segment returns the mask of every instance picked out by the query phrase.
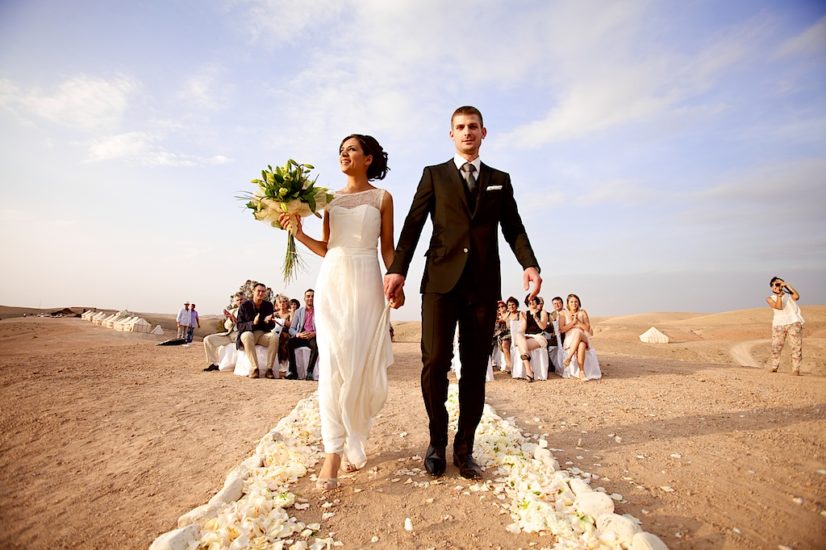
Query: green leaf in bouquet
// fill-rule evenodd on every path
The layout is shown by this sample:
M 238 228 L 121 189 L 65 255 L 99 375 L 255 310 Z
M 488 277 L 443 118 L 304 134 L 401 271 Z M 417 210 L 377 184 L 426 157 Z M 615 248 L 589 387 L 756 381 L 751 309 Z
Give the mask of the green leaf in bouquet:
M 315 167 L 313 165 L 309 164 L 304 164 L 305 167 L 309 170 L 313 170 Z
M 312 195 L 308 195 L 305 200 L 310 208 L 311 212 L 315 213 L 316 211 L 316 204 L 315 197 Z

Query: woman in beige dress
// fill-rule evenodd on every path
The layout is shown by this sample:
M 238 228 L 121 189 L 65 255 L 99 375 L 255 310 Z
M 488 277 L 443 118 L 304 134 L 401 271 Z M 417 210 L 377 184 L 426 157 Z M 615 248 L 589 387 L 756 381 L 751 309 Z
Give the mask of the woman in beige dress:
M 585 310 L 581 308 L 581 302 L 578 296 L 570 293 L 567 297 L 567 308 L 560 312 L 559 332 L 566 335 L 564 339 L 564 348 L 566 352 L 566 357 L 563 363 L 565 367 L 569 366 L 575 354 L 579 367 L 579 378 L 585 381 L 585 358 L 586 352 L 590 346 L 590 336 L 592 332 L 589 316 Z

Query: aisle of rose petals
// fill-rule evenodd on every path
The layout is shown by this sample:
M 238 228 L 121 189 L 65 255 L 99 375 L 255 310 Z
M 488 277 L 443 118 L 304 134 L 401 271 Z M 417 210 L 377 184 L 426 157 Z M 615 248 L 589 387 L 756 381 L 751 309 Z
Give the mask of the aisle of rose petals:
M 305 524 L 289 514 L 290 509 L 302 510 L 309 507 L 308 501 L 297 496 L 289 489 L 322 459 L 318 403 L 315 395 L 304 399 L 260 441 L 253 455 L 231 471 L 222 489 L 207 503 L 180 517 L 176 529 L 160 536 L 151 544 L 150 550 L 256 549 L 321 550 L 343 545 L 332 536 L 320 537 L 321 523 Z M 614 514 L 614 499 L 622 499 L 620 495 L 608 495 L 601 486 L 593 490 L 588 482 L 593 476 L 576 468 L 561 471 L 543 436 L 523 434 L 514 423 L 498 416 L 493 408 L 486 405 L 476 436 L 475 457 L 486 469 L 486 481 L 468 486 L 471 493 L 490 493 L 510 515 L 513 521 L 506 529 L 511 533 L 527 532 L 553 535 L 555 548 L 628 548 L 635 550 L 667 548 L 659 538 L 642 530 L 636 517 Z M 458 387 L 451 384 L 447 404 L 453 430 L 458 417 Z M 429 483 L 415 483 L 409 488 L 427 487 Z

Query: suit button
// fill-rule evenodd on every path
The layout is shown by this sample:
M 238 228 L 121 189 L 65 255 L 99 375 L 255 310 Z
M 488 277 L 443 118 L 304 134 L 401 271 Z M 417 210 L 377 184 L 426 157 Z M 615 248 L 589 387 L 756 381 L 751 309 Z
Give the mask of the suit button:
M 464 253 L 468 253 L 468 249 L 466 248 L 463 249 Z

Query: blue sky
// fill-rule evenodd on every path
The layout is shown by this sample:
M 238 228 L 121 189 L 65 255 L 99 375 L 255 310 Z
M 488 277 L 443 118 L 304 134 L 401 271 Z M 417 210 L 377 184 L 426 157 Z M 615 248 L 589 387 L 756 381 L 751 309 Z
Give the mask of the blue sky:
M 488 134 L 481 151 L 484 162 L 511 173 L 523 218 L 542 266 L 545 298 L 575 291 L 595 316 L 652 311 L 717 311 L 763 306 L 770 276 L 780 275 L 799 287 L 803 304 L 826 303 L 826 92 L 826 4 L 814 1 L 508 1 L 150 1 L 134 2 L 10 0 L 0 3 L 0 228 L 5 255 L 0 300 L 5 305 L 126 307 L 139 311 L 175 311 L 183 300 L 196 301 L 204 313 L 217 313 L 236 287 L 251 277 L 296 297 L 313 284 L 320 260 L 307 254 L 308 270 L 288 287 L 279 278 L 285 235 L 253 220 L 235 197 L 264 166 L 291 158 L 316 165 L 320 183 L 336 190 L 344 183 L 337 166 L 338 141 L 351 132 L 374 134 L 390 153 L 391 172 L 381 184 L 395 195 L 397 236 L 424 166 L 445 161 L 453 154 L 448 134 L 450 113 L 459 105 L 472 104 L 483 110 Z M 416 319 L 420 311 L 417 293 L 429 232 L 425 230 L 407 282 L 408 303 L 395 318 Z M 521 271 L 509 250 L 502 250 L 503 294 L 522 297 Z M 320 235 L 320 223 L 310 221 L 306 231 Z

